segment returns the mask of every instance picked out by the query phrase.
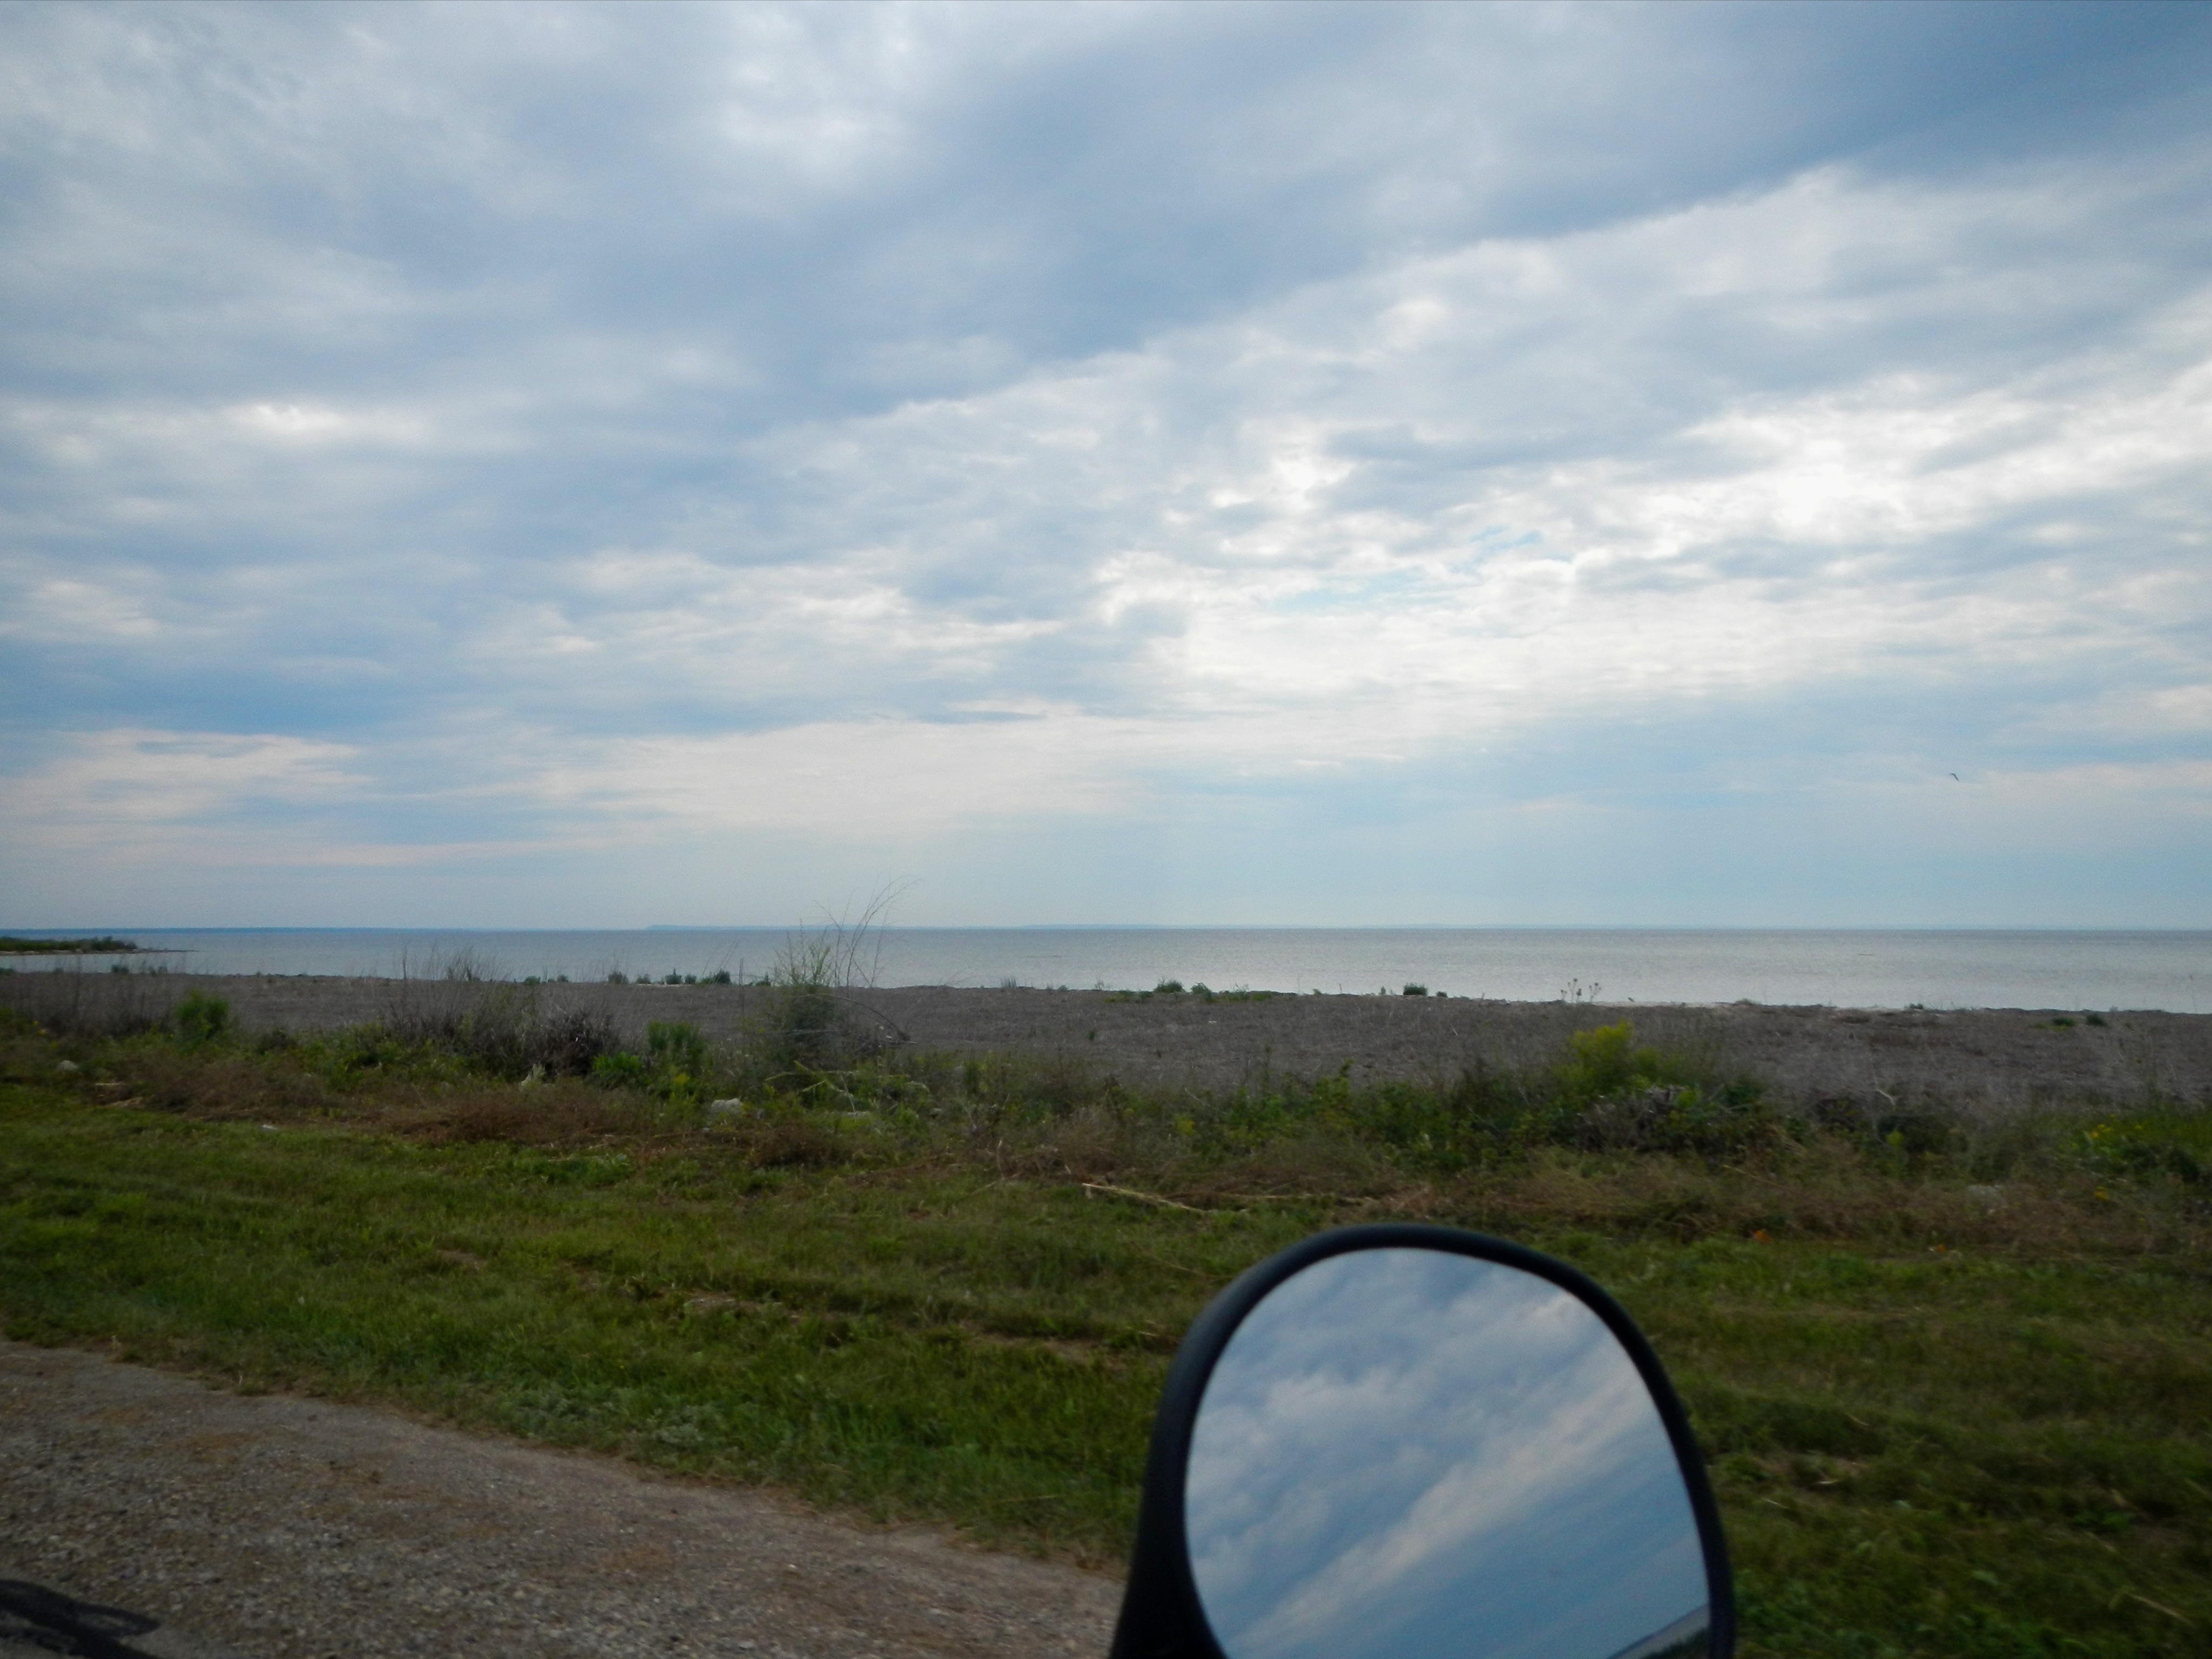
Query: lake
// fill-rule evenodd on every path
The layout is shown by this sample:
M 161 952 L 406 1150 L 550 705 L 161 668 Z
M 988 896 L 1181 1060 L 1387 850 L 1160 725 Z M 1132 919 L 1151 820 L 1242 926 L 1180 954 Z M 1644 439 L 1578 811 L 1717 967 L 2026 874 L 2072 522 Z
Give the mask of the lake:
M 1453 995 L 1531 1000 L 1578 998 L 1600 1001 L 1954 1007 L 2126 1008 L 2212 1013 L 2212 933 L 2174 931 L 1705 930 L 1561 928 L 892 928 L 869 938 L 861 969 L 876 983 L 1146 989 L 1165 978 L 1225 988 L 1370 993 L 1415 983 Z M 106 929 L 163 954 L 125 958 L 131 965 L 206 973 L 440 977 L 458 963 L 489 976 L 591 979 L 767 971 L 794 937 L 784 929 L 659 927 L 636 930 Z M 0 958 L 24 972 L 48 970 L 53 958 Z M 68 958 L 67 969 L 103 969 L 112 958 Z

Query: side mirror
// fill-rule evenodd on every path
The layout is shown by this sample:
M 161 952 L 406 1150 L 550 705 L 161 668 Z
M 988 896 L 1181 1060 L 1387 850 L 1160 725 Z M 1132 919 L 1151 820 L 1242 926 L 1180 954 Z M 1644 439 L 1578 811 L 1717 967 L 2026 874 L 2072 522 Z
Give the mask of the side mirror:
M 1220 1294 L 1190 1330 L 1170 1370 L 1152 1438 L 1137 1540 L 1112 1659 L 1728 1659 L 1734 1648 L 1731 1584 L 1717 1513 L 1681 1408 L 1649 1345 L 1613 1298 L 1577 1270 L 1517 1245 L 1441 1227 L 1386 1225 L 1347 1229 L 1316 1237 L 1254 1267 Z

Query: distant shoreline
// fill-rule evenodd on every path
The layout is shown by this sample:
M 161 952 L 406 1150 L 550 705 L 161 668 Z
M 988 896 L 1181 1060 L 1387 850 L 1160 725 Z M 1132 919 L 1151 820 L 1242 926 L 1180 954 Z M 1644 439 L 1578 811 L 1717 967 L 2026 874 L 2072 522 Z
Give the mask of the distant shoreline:
M 143 949 L 135 941 L 108 936 L 62 939 L 41 939 L 0 934 L 0 956 L 106 955 L 140 954 Z

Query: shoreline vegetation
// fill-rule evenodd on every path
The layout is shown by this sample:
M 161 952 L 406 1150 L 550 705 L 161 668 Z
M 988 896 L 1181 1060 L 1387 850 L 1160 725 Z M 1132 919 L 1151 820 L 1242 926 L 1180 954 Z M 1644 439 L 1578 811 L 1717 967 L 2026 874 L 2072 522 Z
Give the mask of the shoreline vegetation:
M 976 1540 L 1112 1568 L 1126 1549 L 1152 1404 L 1181 1333 L 1214 1291 L 1253 1261 L 1320 1228 L 1365 1219 L 1425 1218 L 1511 1237 L 1571 1260 L 1621 1296 L 1676 1377 L 1712 1469 L 1739 1571 L 1746 1656 L 2191 1655 L 2212 1627 L 2212 1018 L 2059 1015 L 1870 1017 L 1832 1011 L 1656 1011 L 1390 999 L 878 992 L 820 956 L 746 987 L 541 987 L 442 979 L 305 1000 L 304 988 L 140 975 L 21 975 L 0 989 L 0 1318 L 12 1339 L 83 1345 L 249 1386 L 372 1401 L 707 1478 L 769 1483 L 864 1518 L 953 1523 Z
M 133 940 L 108 936 L 60 939 L 34 938 L 0 934 L 0 956 L 123 955 L 139 953 L 142 948 Z

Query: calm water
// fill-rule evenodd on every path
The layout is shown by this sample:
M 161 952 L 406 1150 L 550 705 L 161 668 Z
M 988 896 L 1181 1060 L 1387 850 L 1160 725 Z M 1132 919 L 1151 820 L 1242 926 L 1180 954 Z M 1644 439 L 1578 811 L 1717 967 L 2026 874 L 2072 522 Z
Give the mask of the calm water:
M 878 983 L 1148 988 L 1164 977 L 1226 988 L 1371 993 L 1415 982 L 1455 995 L 1537 1000 L 1577 995 L 1610 1002 L 1754 1002 L 1864 1006 L 2128 1008 L 2212 1013 L 2212 933 L 1481 929 L 898 928 L 884 932 L 863 965 Z M 197 972 L 440 976 L 459 958 L 492 975 L 585 978 L 765 971 L 791 937 L 781 930 L 659 928 L 634 931 L 112 930 L 169 955 L 131 959 Z M 43 971 L 51 961 L 17 957 L 18 971 Z M 110 959 L 90 957 L 69 965 L 102 969 Z

